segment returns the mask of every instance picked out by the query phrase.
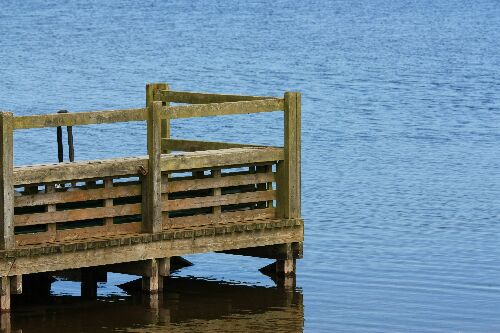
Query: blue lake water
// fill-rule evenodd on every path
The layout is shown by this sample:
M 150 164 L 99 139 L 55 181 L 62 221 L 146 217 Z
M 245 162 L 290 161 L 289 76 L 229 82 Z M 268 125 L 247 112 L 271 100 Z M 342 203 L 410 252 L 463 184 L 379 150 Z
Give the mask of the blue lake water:
M 298 264 L 297 284 L 291 317 L 302 319 L 304 332 L 335 331 L 372 332 L 493 332 L 500 331 L 500 2 L 495 0 L 347 1 L 171 1 L 19 1 L 5 0 L 0 3 L 0 107 L 21 115 L 54 112 L 58 110 L 82 111 L 143 106 L 145 82 L 169 82 L 173 89 L 277 96 L 292 89 L 303 93 L 303 216 L 306 223 L 304 257 Z M 107 310 L 116 325 L 104 322 L 98 311 L 85 310 L 93 328 L 72 319 L 80 309 L 74 305 L 49 317 L 67 329 L 83 332 L 115 330 L 138 332 L 184 331 L 237 331 L 250 326 L 256 331 L 300 331 L 302 323 L 287 326 L 289 308 L 270 302 L 260 305 L 276 316 L 265 317 L 256 305 L 242 304 L 242 312 L 223 311 L 211 317 L 195 310 L 199 301 L 191 292 L 182 293 L 187 320 L 165 326 L 148 320 L 150 314 L 130 305 L 141 320 L 130 326 L 120 313 L 122 304 Z M 277 113 L 260 115 L 174 121 L 172 136 L 280 145 L 282 120 Z M 227 281 L 262 291 L 262 299 L 288 297 L 276 294 L 273 282 L 256 271 L 268 261 L 224 255 L 213 254 L 189 257 L 196 265 L 175 274 L 182 281 L 188 276 L 217 281 L 225 291 Z M 144 124 L 75 127 L 76 156 L 78 160 L 145 154 L 145 125 Z M 35 130 L 16 133 L 15 164 L 57 162 L 55 130 Z M 98 290 L 103 302 L 125 303 L 128 295 L 114 286 L 126 277 L 113 275 Z M 23 333 L 49 326 L 47 317 L 34 310 L 33 314 L 13 316 L 13 325 L 21 328 L 30 320 Z M 54 296 L 79 294 L 78 284 L 57 281 L 52 288 Z M 246 291 L 239 293 L 229 303 L 248 298 Z M 203 287 L 195 296 L 203 297 Z

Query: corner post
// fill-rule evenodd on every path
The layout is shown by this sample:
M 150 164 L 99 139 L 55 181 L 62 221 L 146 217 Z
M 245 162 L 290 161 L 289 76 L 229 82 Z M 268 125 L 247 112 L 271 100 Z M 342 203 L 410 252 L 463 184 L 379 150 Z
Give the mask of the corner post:
M 142 180 L 142 199 L 143 197 L 142 205 L 143 217 L 142 226 L 143 232 L 154 233 L 162 231 L 161 184 L 161 123 L 162 101 L 154 101 L 147 109 L 148 113 L 147 124 L 147 148 L 149 159 L 147 173 Z
M 0 125 L 1 145 L 0 165 L 1 169 L 0 180 L 0 201 L 1 199 L 0 210 L 2 227 L 0 229 L 0 248 L 1 250 L 13 248 L 15 245 L 13 219 L 14 221 L 14 196 L 13 173 L 13 114 L 9 112 L 0 112 Z
M 279 162 L 277 168 L 277 189 L 278 193 L 277 200 L 277 211 L 278 217 L 287 219 L 300 218 L 301 214 L 301 113 L 301 95 L 297 92 L 286 92 L 284 97 L 284 161 Z
M 276 213 L 278 218 L 287 219 L 295 219 L 301 217 L 301 94 L 298 92 L 286 92 L 284 95 L 284 160 L 277 163 L 277 204 Z M 284 259 L 278 259 L 276 263 L 277 273 L 288 276 L 295 272 L 295 256 Z

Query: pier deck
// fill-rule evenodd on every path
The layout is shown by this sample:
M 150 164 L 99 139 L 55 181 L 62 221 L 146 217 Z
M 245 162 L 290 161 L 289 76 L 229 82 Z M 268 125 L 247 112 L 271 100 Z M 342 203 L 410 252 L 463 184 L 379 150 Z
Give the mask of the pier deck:
M 14 117 L 9 111 L 0 113 L 1 155 L 0 198 L 1 202 L 0 261 L 1 311 L 10 310 L 10 293 L 22 293 L 22 275 L 94 267 L 143 275 L 143 289 L 151 293 L 162 289 L 162 277 L 169 275 L 170 256 L 217 251 L 276 259 L 276 273 L 285 275 L 294 274 L 296 259 L 302 256 L 303 226 L 300 209 L 300 93 L 286 92 L 283 98 L 211 94 L 171 91 L 166 83 L 147 84 L 145 108 Z M 131 121 L 147 121 L 147 156 L 13 167 L 13 131 L 32 128 L 74 126 Z M 284 147 L 269 147 L 256 145 L 174 139 L 170 135 L 170 119 L 239 114 L 284 111 Z M 169 103 L 189 103 L 173 106 Z

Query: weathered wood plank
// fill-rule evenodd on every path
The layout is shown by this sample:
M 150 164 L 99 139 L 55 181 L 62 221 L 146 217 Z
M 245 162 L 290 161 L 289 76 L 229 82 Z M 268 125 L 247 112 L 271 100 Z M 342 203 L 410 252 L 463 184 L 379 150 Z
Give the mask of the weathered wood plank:
M 200 104 L 181 106 L 174 106 L 166 107 L 166 109 L 169 114 L 171 119 L 186 118 L 200 117 L 219 116 L 226 115 L 247 114 L 265 112 L 281 111 L 284 107 L 284 99 L 267 99 L 265 100 L 244 101 L 238 102 L 217 103 L 209 104 Z
M 132 108 L 134 109 L 111 110 L 95 111 L 87 112 L 67 113 L 25 116 L 20 116 L 14 117 L 14 129 L 44 128 L 45 127 L 71 126 L 97 124 L 138 121 L 145 121 L 147 117 L 147 112 L 146 108 Z
M 148 157 L 133 157 L 92 161 L 14 167 L 13 175 L 14 185 L 20 185 L 67 181 L 79 179 L 100 179 L 104 177 L 137 175 L 137 169 L 141 166 L 148 168 Z M 228 167 L 284 160 L 284 150 L 280 148 L 268 148 L 250 147 L 248 148 L 236 148 L 212 151 L 187 152 L 180 154 L 167 154 L 161 155 L 161 171 L 180 171 L 194 169 L 207 169 L 215 167 Z
M 103 207 L 65 210 L 53 212 L 37 213 L 18 215 L 14 215 L 14 226 L 20 226 L 37 225 L 51 223 L 56 223 L 65 222 L 86 220 L 110 217 L 134 215 L 141 213 L 141 204 L 129 204 L 125 205 L 122 205 L 110 207 Z
M 275 191 L 259 191 L 257 192 L 252 192 L 229 194 L 216 196 L 199 197 L 182 199 L 170 200 L 162 203 L 163 210 L 173 211 L 178 210 L 192 209 L 227 205 L 247 203 L 274 200 L 276 195 Z
M 14 195 L 13 172 L 13 114 L 9 112 L 0 112 L 0 149 L 1 147 L 0 156 L 0 224 L 0 249 L 6 249 L 14 247 L 15 243 L 14 238 L 14 227 L 13 223 L 14 213 Z
M 260 96 L 248 96 L 244 95 L 224 94 L 218 94 L 199 92 L 175 91 L 164 90 L 160 92 L 161 99 L 162 101 L 178 103 L 202 104 L 211 103 L 223 103 L 228 102 L 249 101 L 258 100 L 279 99 L 278 97 Z
M 164 226 L 168 225 L 172 228 L 182 228 L 200 226 L 215 224 L 221 224 L 233 222 L 240 222 L 264 219 L 271 219 L 275 218 L 276 213 L 274 208 L 268 208 L 264 209 L 257 209 L 241 211 L 224 212 L 220 214 L 208 214 L 192 216 L 170 218 L 166 217 L 163 220 Z
M 6 312 L 10 311 L 10 277 L 7 276 L 2 274 L 0 277 L 0 313 L 2 312 Z
M 0 260 L 0 276 L 9 276 L 94 266 L 166 257 L 179 256 L 196 253 L 202 253 L 240 248 L 286 243 L 299 242 L 303 240 L 303 225 L 301 220 L 293 221 L 293 226 L 286 226 L 288 221 L 276 220 L 256 220 L 244 222 L 245 228 L 236 228 L 237 224 L 229 224 L 225 226 L 214 226 L 198 230 L 180 231 L 184 237 L 175 237 L 178 231 L 168 232 L 160 233 L 159 241 L 150 241 L 156 237 L 153 235 L 148 237 L 140 236 L 121 237 L 108 240 L 102 240 L 101 243 L 87 241 L 71 245 L 72 250 L 63 244 L 51 247 L 49 252 L 42 251 L 45 247 L 41 247 L 39 252 L 32 248 L 29 255 L 23 256 L 5 253 Z M 75 250 L 81 248 L 82 247 L 86 250 Z
M 284 145 L 285 143 L 284 152 L 285 156 L 284 161 L 278 163 L 277 168 L 277 187 L 278 193 L 277 202 L 278 216 L 285 218 L 296 218 L 300 217 L 301 211 L 300 195 L 301 179 L 301 124 L 301 98 L 300 93 L 294 92 L 287 92 L 285 95 L 285 116 L 284 123 L 285 132 Z
M 30 195 L 16 196 L 14 199 L 15 207 L 21 207 L 43 205 L 51 205 L 55 204 L 76 202 L 100 200 L 111 200 L 117 198 L 136 196 L 141 195 L 140 185 L 134 184 L 125 186 L 121 184 L 127 184 L 122 182 L 119 186 L 114 187 L 110 186 L 105 188 L 87 189 L 75 189 L 72 191 L 48 193 L 42 193 Z
M 255 184 L 273 182 L 275 181 L 275 174 L 271 172 L 267 173 L 249 174 L 233 175 L 229 175 L 213 178 L 192 179 L 184 180 L 171 180 L 167 189 L 166 189 L 168 193 L 181 192 L 215 188 L 219 188 Z
M 262 148 L 251 147 L 247 148 L 236 148 L 220 150 L 215 150 L 181 153 L 183 154 L 162 155 L 161 171 L 178 171 L 194 169 L 207 169 L 219 167 L 227 167 L 254 164 L 264 162 L 272 162 L 284 159 L 284 151 L 280 148 Z
M 144 156 L 140 157 L 122 158 L 90 161 L 37 165 L 15 167 L 13 173 L 14 185 L 20 185 L 46 183 L 53 183 L 81 179 L 101 179 L 105 177 L 111 177 L 137 175 L 137 171 L 140 166 L 147 168 L 148 164 L 148 158 Z
M 147 145 L 149 159 L 148 168 L 148 174 L 140 179 L 144 185 L 142 194 L 143 203 L 142 207 L 143 221 L 143 232 L 159 232 L 162 228 L 161 192 L 162 181 L 161 178 L 161 121 L 162 101 L 154 101 L 148 108 L 147 135 Z
M 141 222 L 133 222 L 129 223 L 119 224 L 114 224 L 107 226 L 100 226 L 83 228 L 79 228 L 62 230 L 58 230 L 57 235 L 57 241 L 71 241 L 84 239 L 88 238 L 105 237 L 109 237 L 119 235 L 132 234 L 136 234 L 140 233 L 141 229 Z
M 90 239 L 98 237 L 114 237 L 119 235 L 134 234 L 140 233 L 141 229 L 141 222 L 130 222 L 132 223 L 114 224 L 110 226 L 98 226 L 61 230 L 57 230 L 55 238 L 46 232 L 23 234 L 16 235 L 16 246 L 20 247 L 30 245 L 58 242 L 77 241 L 77 240 Z
M 267 147 L 262 145 L 245 144 L 237 143 L 218 142 L 208 141 L 190 140 L 176 139 L 163 139 L 162 142 L 162 149 L 166 149 L 167 146 L 170 151 L 184 151 L 189 152 L 209 150 L 214 150 L 234 148 L 259 147 Z M 277 146 L 272 148 L 278 148 Z

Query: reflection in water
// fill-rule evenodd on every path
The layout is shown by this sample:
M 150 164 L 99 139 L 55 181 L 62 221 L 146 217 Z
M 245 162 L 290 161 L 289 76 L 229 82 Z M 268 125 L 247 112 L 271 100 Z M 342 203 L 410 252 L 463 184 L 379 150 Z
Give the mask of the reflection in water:
M 26 295 L 15 298 L 13 313 L 2 316 L 2 332 L 41 332 L 176 332 L 211 331 L 224 332 L 233 331 L 270 332 L 302 332 L 304 322 L 303 299 L 302 293 L 297 289 L 281 287 L 268 288 L 264 287 L 229 284 L 225 282 L 176 277 L 165 280 L 165 291 L 158 295 L 147 295 L 132 292 L 130 296 L 122 297 L 113 296 L 91 300 L 84 300 L 79 297 L 57 296 L 35 297 Z

